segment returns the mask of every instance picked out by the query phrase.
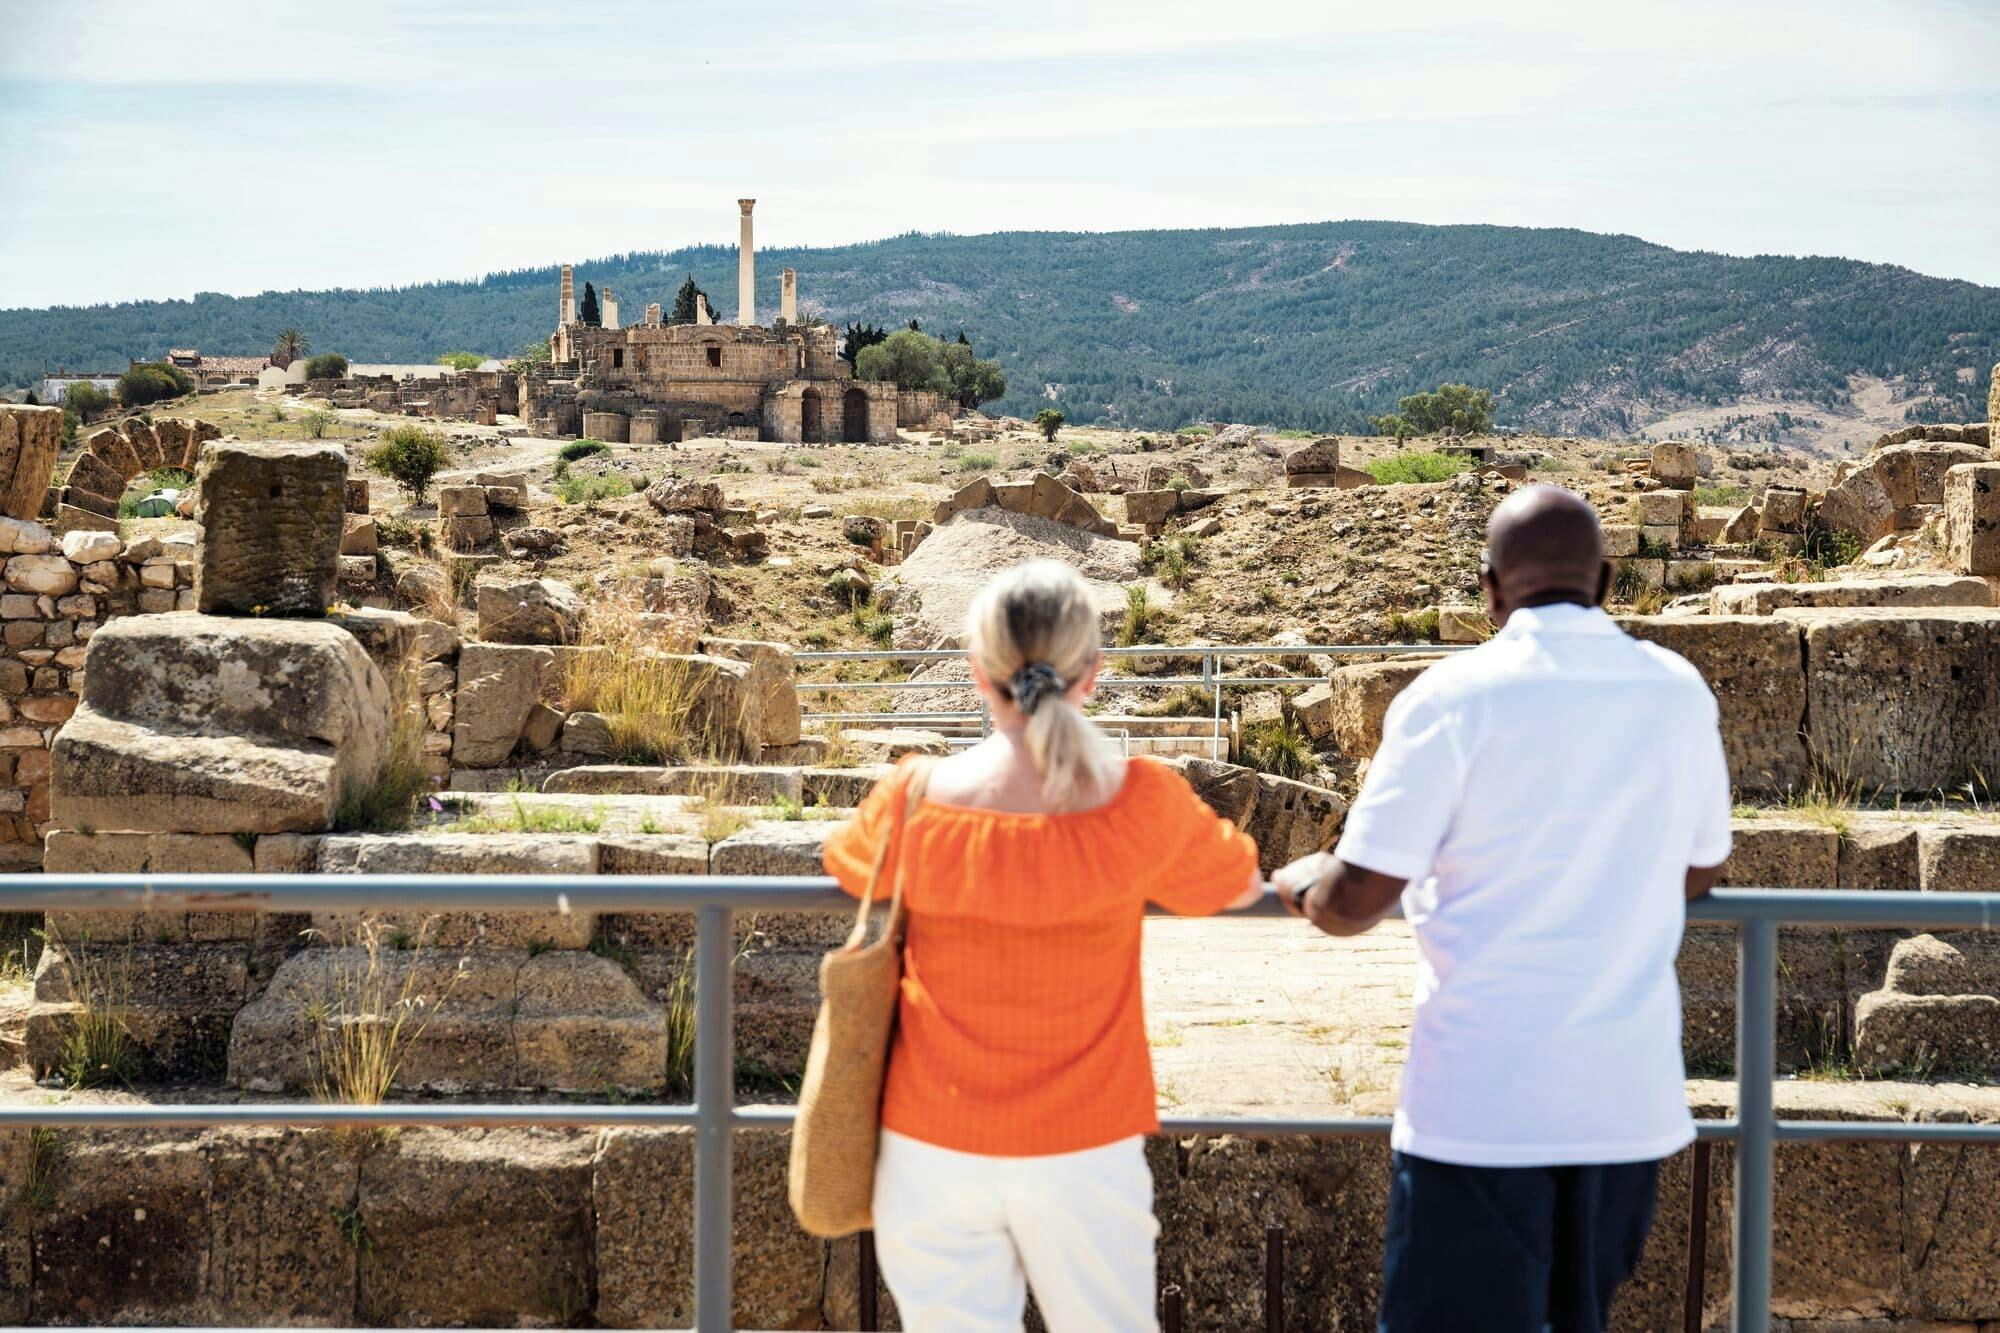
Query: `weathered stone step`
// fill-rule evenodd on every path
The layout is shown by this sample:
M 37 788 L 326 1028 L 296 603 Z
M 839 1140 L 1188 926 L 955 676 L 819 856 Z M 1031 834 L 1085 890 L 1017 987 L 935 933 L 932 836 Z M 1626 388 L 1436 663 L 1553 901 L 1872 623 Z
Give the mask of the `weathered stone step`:
M 231 1084 L 258 1091 L 301 1091 L 313 1088 L 326 1051 L 341 1041 L 328 1028 L 374 1026 L 381 1041 L 398 1022 L 402 1025 L 394 1087 L 408 1091 L 662 1089 L 667 1079 L 667 1012 L 646 998 L 630 975 L 607 958 L 578 950 L 533 951 L 495 948 L 475 950 L 338 947 L 306 950 L 283 963 L 262 995 L 237 1015 L 230 1035 L 228 1071 Z

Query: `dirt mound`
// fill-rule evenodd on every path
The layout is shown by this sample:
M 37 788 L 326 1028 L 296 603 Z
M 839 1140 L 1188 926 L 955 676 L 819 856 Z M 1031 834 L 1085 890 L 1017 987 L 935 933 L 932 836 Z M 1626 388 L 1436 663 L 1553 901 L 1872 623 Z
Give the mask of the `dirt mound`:
M 1138 547 L 1132 543 L 1094 535 L 1053 521 L 989 507 L 964 512 L 930 534 L 885 582 L 878 602 L 895 616 L 894 644 L 901 649 L 958 646 L 968 608 L 980 589 L 998 573 L 1025 560 L 1047 557 L 1073 566 L 1091 586 L 1108 621 L 1123 614 L 1126 585 L 1139 580 Z

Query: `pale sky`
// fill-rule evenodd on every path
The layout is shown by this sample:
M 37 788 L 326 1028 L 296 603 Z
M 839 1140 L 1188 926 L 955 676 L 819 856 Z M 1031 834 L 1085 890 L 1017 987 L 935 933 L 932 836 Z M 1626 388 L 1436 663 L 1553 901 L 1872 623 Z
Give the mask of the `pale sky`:
M 1729 253 L 1827 254 L 1902 264 L 1930 274 L 2000 284 L 2000 0 L 1305 0 L 1067 0 L 703 3 L 331 0 L 0 0 L 0 308 L 423 281 L 701 242 L 735 243 L 737 196 L 756 196 L 759 242 L 803 246 L 872 239 L 907 231 L 1110 230 L 1362 219 L 1568 226 Z

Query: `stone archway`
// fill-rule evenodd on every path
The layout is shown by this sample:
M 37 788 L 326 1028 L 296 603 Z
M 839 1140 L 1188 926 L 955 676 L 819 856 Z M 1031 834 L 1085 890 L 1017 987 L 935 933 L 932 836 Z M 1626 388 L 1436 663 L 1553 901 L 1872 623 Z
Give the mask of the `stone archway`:
M 821 395 L 815 389 L 807 389 L 802 392 L 800 400 L 800 441 L 806 443 L 816 443 L 825 441 L 825 430 Z
M 843 441 L 850 443 L 862 443 L 868 440 L 868 399 L 866 393 L 858 388 L 849 388 L 843 396 Z

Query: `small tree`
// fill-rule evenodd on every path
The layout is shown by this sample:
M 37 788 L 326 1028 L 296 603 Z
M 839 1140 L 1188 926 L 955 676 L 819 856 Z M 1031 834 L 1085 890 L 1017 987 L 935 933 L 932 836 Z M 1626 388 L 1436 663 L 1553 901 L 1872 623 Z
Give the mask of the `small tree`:
M 552 364 L 552 354 L 548 343 L 544 341 L 532 341 L 522 345 L 507 365 L 508 372 L 516 374 L 528 373 L 539 368 L 545 368 Z
M 485 359 L 478 354 L 465 351 L 455 351 L 446 353 L 438 358 L 438 364 L 460 372 L 475 370 Z
M 855 322 L 849 324 L 843 332 L 841 354 L 849 363 L 851 368 L 857 366 L 860 353 L 867 348 L 883 342 L 889 336 L 883 328 Z
M 1393 436 L 1399 447 L 1404 443 L 1412 432 L 1408 421 L 1400 415 L 1391 414 L 1375 417 L 1372 424 L 1377 435 Z
M 1059 409 L 1045 408 L 1038 411 L 1034 419 L 1034 424 L 1042 433 L 1046 441 L 1053 442 L 1059 430 L 1065 423 L 1065 416 Z
M 601 316 L 598 299 L 592 283 L 586 282 L 580 309 L 580 319 L 582 324 L 592 327 L 601 327 Z
M 856 377 L 866 380 L 886 380 L 895 382 L 900 389 L 950 393 L 952 385 L 944 370 L 941 354 L 943 345 L 919 331 L 904 329 L 890 334 L 881 342 L 863 349 L 855 360 Z
M 940 363 L 952 397 L 962 407 L 971 409 L 983 402 L 1004 396 L 1006 389 L 1005 376 L 997 360 L 977 358 L 968 342 L 962 341 L 940 345 Z
M 116 391 L 119 402 L 129 409 L 193 392 L 194 383 L 180 368 L 164 362 L 135 365 L 119 378 Z
M 64 391 L 63 406 L 76 412 L 81 422 L 87 422 L 95 415 L 110 407 L 113 401 L 110 395 L 88 381 L 73 383 Z
M 437 472 L 449 461 L 444 444 L 435 433 L 415 425 L 398 425 L 385 432 L 380 443 L 366 454 L 366 460 L 370 466 L 387 476 L 415 503 L 422 503 Z
M 344 355 L 336 353 L 327 353 L 312 357 L 306 364 L 306 376 L 308 380 L 345 378 L 349 371 L 349 361 Z
M 309 340 L 296 327 L 286 327 L 277 335 L 271 356 L 272 363 L 279 368 L 288 368 L 291 363 L 310 352 Z
M 696 323 L 698 298 L 705 300 L 707 295 L 695 283 L 690 273 L 677 291 L 671 315 L 667 322 L 673 324 L 687 325 Z
M 1429 434 L 1453 428 L 1461 433 L 1479 433 L 1490 429 L 1493 415 L 1492 395 L 1488 390 L 1475 390 L 1466 384 L 1446 383 L 1433 392 L 1415 394 L 1398 399 L 1399 413 L 1414 433 Z

